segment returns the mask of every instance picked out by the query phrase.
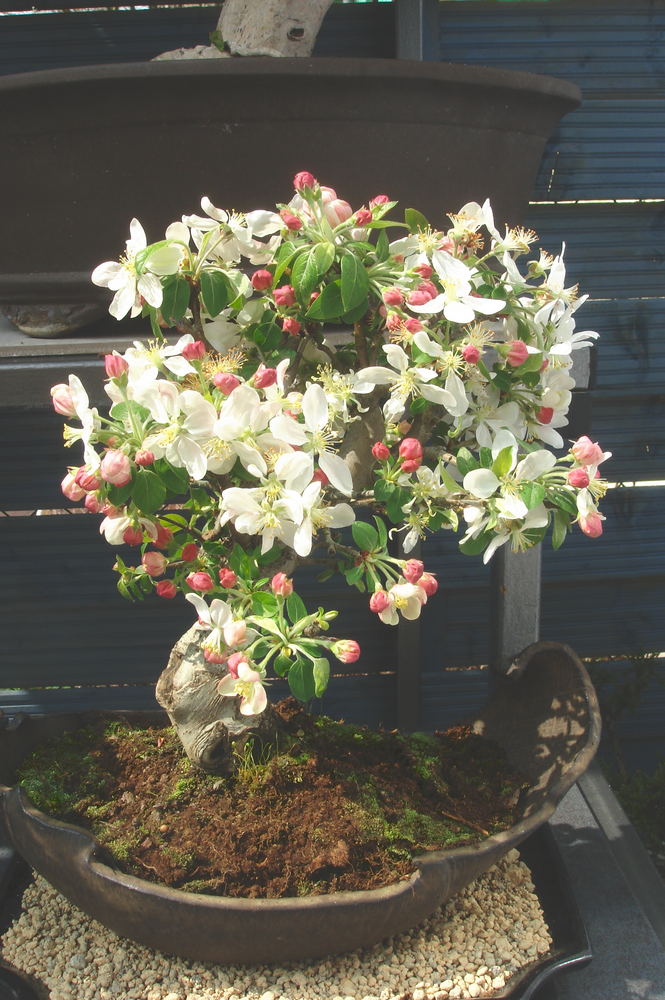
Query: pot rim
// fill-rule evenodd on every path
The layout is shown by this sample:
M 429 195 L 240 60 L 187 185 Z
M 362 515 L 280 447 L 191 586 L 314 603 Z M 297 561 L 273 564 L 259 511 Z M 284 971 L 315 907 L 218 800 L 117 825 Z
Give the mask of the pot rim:
M 408 80 L 428 80 L 434 83 L 449 84 L 463 88 L 490 87 L 511 92 L 536 93 L 561 103 L 571 110 L 579 105 L 582 96 L 579 87 L 572 82 L 547 75 L 473 64 L 444 62 L 422 62 L 413 60 L 330 57 L 305 58 L 301 57 L 263 57 L 148 61 L 67 67 L 12 74 L 0 77 L 0 94 L 58 85 L 65 86 L 83 82 L 128 79 L 138 80 L 176 77 L 203 78 L 246 76 L 296 78 L 314 76 L 339 82 L 352 81 L 354 77 L 374 78 L 396 87 Z

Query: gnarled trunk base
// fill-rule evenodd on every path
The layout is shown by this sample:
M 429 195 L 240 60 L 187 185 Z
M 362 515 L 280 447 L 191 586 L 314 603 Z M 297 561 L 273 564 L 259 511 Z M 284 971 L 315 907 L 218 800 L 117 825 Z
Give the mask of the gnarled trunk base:
M 247 716 L 239 714 L 239 697 L 219 696 L 217 689 L 218 682 L 228 672 L 224 666 L 209 664 L 205 659 L 200 645 L 201 631 L 195 624 L 175 644 L 166 667 L 157 682 L 156 697 L 159 704 L 166 710 L 190 760 L 209 774 L 225 775 L 233 772 L 247 753 L 258 759 L 269 755 L 278 746 L 280 730 L 276 716 L 270 705 L 259 715 Z

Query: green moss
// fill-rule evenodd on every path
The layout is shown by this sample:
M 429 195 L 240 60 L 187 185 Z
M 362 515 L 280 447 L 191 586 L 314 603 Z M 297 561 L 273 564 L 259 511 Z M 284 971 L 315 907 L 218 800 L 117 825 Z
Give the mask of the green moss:
M 79 805 L 104 798 L 106 777 L 96 758 L 85 750 L 85 743 L 91 739 L 90 730 L 80 730 L 60 737 L 55 741 L 50 741 L 35 751 L 24 762 L 18 773 L 19 783 L 37 807 L 43 811 L 62 819 L 68 819 Z M 58 745 L 57 760 L 54 756 L 54 744 Z

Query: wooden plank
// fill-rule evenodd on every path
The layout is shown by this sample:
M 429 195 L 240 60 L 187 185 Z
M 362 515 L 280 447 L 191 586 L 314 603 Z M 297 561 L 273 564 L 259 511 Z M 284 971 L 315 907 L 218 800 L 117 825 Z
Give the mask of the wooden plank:
M 631 396 L 622 396 L 609 389 L 605 392 L 595 391 L 590 393 L 593 414 L 592 433 L 600 442 L 605 449 L 612 451 L 612 459 L 604 471 L 607 478 L 615 482 L 654 481 L 663 480 L 665 464 L 665 392 L 639 395 L 639 386 Z
M 591 329 L 601 333 L 595 352 L 595 375 L 594 384 L 598 389 L 642 393 L 646 391 L 652 393 L 660 391 L 665 384 L 665 339 L 661 332 L 665 326 L 665 299 L 631 299 L 627 298 L 586 303 L 580 315 L 579 329 Z

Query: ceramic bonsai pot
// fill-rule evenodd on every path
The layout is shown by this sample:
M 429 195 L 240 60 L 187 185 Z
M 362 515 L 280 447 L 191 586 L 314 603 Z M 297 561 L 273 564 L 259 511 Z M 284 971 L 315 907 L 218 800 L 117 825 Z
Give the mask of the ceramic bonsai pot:
M 562 116 L 580 103 L 579 89 L 571 83 L 524 73 L 443 63 L 356 59 L 246 58 L 108 65 L 34 72 L 0 78 L 0 117 L 4 146 L 0 182 L 12 194 L 3 216 L 3 239 L 8 249 L 0 272 L 0 303 L 82 303 L 102 300 L 105 292 L 92 287 L 88 277 L 97 263 L 115 256 L 127 237 L 125 221 L 137 215 L 152 240 L 187 207 L 196 213 L 202 195 L 245 211 L 287 199 L 292 175 L 308 168 L 324 183 L 333 181 L 341 195 L 356 207 L 382 192 L 436 220 L 468 201 L 491 197 L 498 222 L 518 223 L 526 207 L 546 141 Z
M 591 762 L 600 738 L 600 716 L 596 696 L 585 669 L 570 648 L 554 643 L 538 643 L 524 651 L 507 677 L 498 681 L 488 705 L 471 723 L 476 731 L 498 742 L 529 779 L 529 787 L 523 795 L 521 819 L 516 825 L 473 846 L 423 853 L 416 858 L 417 870 L 408 880 L 377 890 L 333 893 L 314 897 L 255 900 L 207 896 L 162 887 L 119 872 L 107 852 L 84 830 L 52 819 L 35 809 L 21 789 L 9 786 L 22 759 L 45 738 L 86 723 L 91 716 L 57 716 L 26 719 L 18 728 L 1 734 L 0 779 L 5 818 L 10 837 L 20 854 L 76 905 L 119 934 L 159 950 L 192 959 L 228 963 L 260 964 L 313 958 L 369 946 L 416 925 L 550 818 L 562 796 Z

